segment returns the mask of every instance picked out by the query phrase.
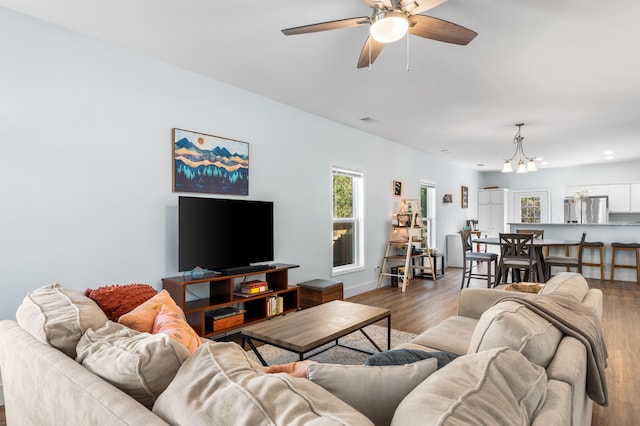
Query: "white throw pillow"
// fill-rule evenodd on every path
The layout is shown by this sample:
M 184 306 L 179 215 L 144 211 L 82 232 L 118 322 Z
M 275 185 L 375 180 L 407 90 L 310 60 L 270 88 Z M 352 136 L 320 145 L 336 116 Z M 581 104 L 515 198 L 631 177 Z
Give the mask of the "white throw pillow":
M 398 405 L 403 398 L 437 369 L 437 360 L 432 358 L 405 365 L 371 366 L 324 364 L 310 364 L 307 368 L 308 378 L 364 414 L 377 425 L 389 425 Z
M 459 357 L 443 368 L 437 371 L 420 384 L 399 404 L 392 421 L 392 426 L 403 426 L 415 424 L 436 425 L 528 425 L 545 402 L 547 387 L 547 377 L 544 369 L 530 362 L 520 353 L 507 348 L 499 348 Z
M 27 294 L 18 308 L 16 314 L 17 321 L 21 327 L 41 342 L 54 347 L 72 358 L 76 358 L 76 346 L 82 335 L 89 328 L 99 328 L 105 325 L 108 320 L 104 313 L 93 300 L 85 296 L 79 291 L 66 288 L 59 284 L 52 284 L 32 291 Z
M 77 347 L 77 361 L 90 371 L 117 387 L 148 408 L 152 407 L 158 395 L 164 391 L 171 381 L 184 361 L 189 357 L 190 353 L 183 345 L 165 334 L 152 334 L 138 332 L 120 324 L 109 321 L 103 328 L 96 330 L 88 330 L 82 337 Z
M 285 425 L 289 426 L 314 424 L 323 425 L 373 425 L 365 416 L 321 387 L 304 378 L 293 378 L 285 373 L 271 374 L 264 373 L 261 366 L 250 358 L 238 344 L 207 341 L 196 350 L 182 366 L 172 382 L 156 401 L 152 411 L 170 424 L 195 426 L 204 425 L 228 426 L 245 425 Z
M 558 345 L 564 334 L 549 322 L 515 301 L 505 301 L 497 304 L 486 310 L 480 318 L 469 343 L 468 354 L 505 346 L 522 353 L 528 360 L 546 368 L 554 357 Z

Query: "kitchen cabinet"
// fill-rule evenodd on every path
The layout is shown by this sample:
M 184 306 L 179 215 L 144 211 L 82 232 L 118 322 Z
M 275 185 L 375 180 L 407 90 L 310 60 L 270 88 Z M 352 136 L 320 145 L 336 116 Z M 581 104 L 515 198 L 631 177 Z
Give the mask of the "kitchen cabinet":
M 609 210 L 611 213 L 622 212 L 631 212 L 631 199 L 630 184 L 618 184 L 616 185 L 607 185 L 607 194 L 609 198 Z
M 507 189 L 493 189 L 489 190 L 478 190 L 478 230 L 490 237 L 498 237 L 498 233 L 504 233 L 508 232 L 507 219 L 508 221 L 508 210 Z

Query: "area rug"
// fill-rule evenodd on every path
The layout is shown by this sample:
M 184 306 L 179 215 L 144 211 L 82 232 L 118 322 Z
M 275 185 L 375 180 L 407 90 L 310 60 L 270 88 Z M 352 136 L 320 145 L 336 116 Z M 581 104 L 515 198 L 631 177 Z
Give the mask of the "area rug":
M 349 365 L 361 365 L 371 355 L 339 346 L 335 346 L 323 352 L 319 352 L 335 343 L 332 342 L 313 351 L 309 354 L 305 354 L 305 357 L 321 363 L 327 363 Z M 299 360 L 298 354 L 266 344 L 258 347 L 258 350 L 265 360 L 268 365 L 283 364 Z M 359 330 L 339 339 L 339 344 L 354 347 L 373 352 L 377 351 L 371 343 Z M 375 325 L 371 325 L 364 328 L 366 332 L 383 350 L 387 350 L 387 328 Z M 416 336 L 415 334 L 391 329 L 391 349 L 403 343 L 408 342 Z M 258 360 L 252 350 L 248 351 L 250 357 L 257 361 Z

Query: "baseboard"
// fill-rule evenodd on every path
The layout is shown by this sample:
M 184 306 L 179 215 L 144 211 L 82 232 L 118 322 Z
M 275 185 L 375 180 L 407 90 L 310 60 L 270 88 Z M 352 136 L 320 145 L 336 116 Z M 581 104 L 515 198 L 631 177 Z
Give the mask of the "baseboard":
M 371 281 L 364 283 L 360 284 L 354 287 L 346 287 L 345 285 L 344 292 L 344 297 L 345 299 L 356 295 L 377 289 L 377 281 Z

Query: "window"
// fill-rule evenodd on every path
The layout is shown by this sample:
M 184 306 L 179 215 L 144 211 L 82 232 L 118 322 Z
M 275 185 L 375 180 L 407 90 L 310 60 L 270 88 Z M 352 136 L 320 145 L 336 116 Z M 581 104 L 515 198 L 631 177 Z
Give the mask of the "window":
M 333 168 L 332 185 L 333 200 L 332 205 L 332 273 L 337 274 L 349 272 L 364 267 L 362 231 L 363 227 L 363 174 L 355 171 L 337 168 Z
M 435 199 L 436 193 L 435 185 L 421 181 L 420 188 L 420 199 L 421 213 L 429 247 L 430 248 L 436 248 L 436 229 L 435 227 L 436 223 L 435 219 L 436 213 L 435 209 L 436 205 Z
M 514 216 L 513 221 L 517 223 L 548 223 L 549 212 L 548 191 L 513 191 L 514 203 Z

